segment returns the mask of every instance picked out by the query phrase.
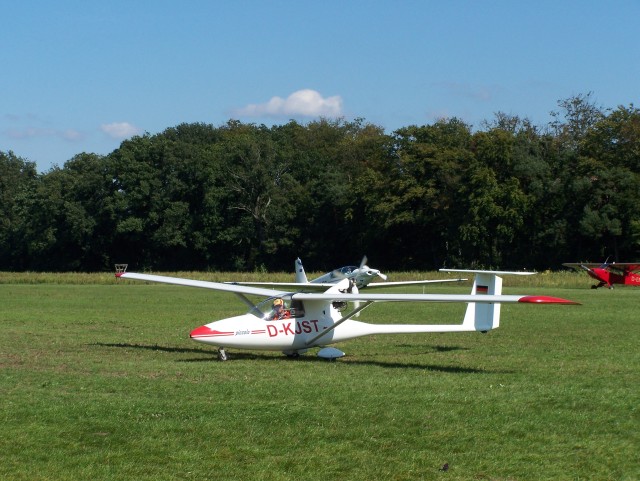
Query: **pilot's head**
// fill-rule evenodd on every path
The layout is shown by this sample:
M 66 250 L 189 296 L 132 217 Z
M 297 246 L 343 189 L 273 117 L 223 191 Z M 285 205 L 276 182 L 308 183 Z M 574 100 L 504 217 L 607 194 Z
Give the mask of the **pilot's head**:
M 273 301 L 273 309 L 278 311 L 284 307 L 284 304 L 283 299 L 279 298 L 278 298 Z

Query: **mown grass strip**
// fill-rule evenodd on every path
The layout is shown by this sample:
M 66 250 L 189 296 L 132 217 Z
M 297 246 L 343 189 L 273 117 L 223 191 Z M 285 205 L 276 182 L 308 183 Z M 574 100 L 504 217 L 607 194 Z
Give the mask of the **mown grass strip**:
M 362 338 L 339 345 L 349 356 L 336 362 L 325 362 L 310 355 L 293 362 L 276 353 L 232 351 L 228 363 L 216 362 L 213 350 L 188 340 L 188 330 L 204 322 L 245 311 L 235 296 L 174 286 L 135 284 L 11 284 L 0 285 L 0 430 L 0 479 L 35 480 L 320 479 L 612 479 L 640 479 L 637 449 L 640 444 L 638 331 L 637 326 L 637 288 L 602 290 L 529 287 L 526 293 L 562 296 L 583 302 L 582 306 L 504 306 L 501 328 L 488 334 L 448 334 Z M 369 308 L 360 319 L 373 322 L 419 322 L 461 316 L 462 305 L 404 305 L 390 303 Z M 468 286 L 429 288 L 437 292 L 463 292 Z M 523 292 L 522 287 L 507 287 L 508 293 Z

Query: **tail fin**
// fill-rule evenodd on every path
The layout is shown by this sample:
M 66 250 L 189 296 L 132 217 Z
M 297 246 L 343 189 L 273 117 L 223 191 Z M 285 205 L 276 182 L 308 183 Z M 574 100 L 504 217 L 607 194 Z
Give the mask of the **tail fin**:
M 463 325 L 467 327 L 471 330 L 486 332 L 492 329 L 499 327 L 500 319 L 501 303 L 478 303 L 472 302 L 467 304 Z M 502 277 L 499 275 L 531 275 L 535 272 L 496 271 L 473 270 L 440 269 L 441 271 L 452 272 L 474 273 L 475 277 L 471 292 L 471 295 L 502 295 Z
M 469 326 L 474 326 L 474 330 L 484 332 L 499 327 L 501 304 L 469 303 L 467 307 L 463 324 Z M 471 293 L 473 295 L 500 295 L 502 292 L 502 278 L 494 274 L 485 272 L 476 273 Z
M 307 284 L 308 280 L 303 266 L 300 258 L 297 258 L 295 262 L 295 282 L 298 283 L 302 283 Z

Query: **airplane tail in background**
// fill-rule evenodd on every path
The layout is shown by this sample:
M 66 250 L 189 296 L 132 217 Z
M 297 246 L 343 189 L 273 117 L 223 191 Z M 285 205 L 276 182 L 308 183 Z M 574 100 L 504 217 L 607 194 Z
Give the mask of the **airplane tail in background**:
M 300 258 L 296 258 L 294 269 L 295 273 L 295 282 L 298 283 L 308 284 L 309 283 L 303 266 Z
M 473 330 L 485 332 L 499 327 L 501 303 L 480 303 L 470 302 L 467 306 L 463 323 L 469 330 Z M 473 270 L 440 269 L 440 271 L 447 272 L 453 272 L 474 273 L 475 277 L 471 292 L 471 295 L 502 295 L 502 279 L 501 275 L 532 275 L 536 273 L 532 272 L 500 271 Z

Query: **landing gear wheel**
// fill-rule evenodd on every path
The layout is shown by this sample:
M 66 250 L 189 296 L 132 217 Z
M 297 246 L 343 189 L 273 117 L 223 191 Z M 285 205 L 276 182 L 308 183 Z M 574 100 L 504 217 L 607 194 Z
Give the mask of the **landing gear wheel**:
M 218 351 L 218 360 L 221 361 L 226 361 L 228 360 L 228 356 L 224 348 L 219 348 Z

